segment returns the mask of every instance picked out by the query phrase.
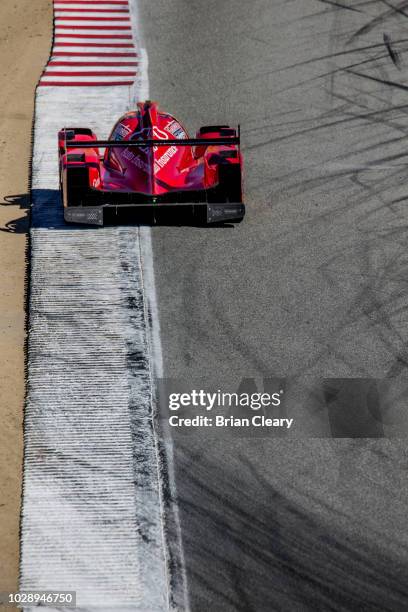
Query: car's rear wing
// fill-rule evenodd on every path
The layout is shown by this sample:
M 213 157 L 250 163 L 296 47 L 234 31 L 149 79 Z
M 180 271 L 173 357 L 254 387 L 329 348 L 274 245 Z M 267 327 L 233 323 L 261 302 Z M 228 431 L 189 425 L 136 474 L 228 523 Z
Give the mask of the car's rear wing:
M 101 140 L 83 141 L 67 140 L 63 142 L 66 149 L 79 148 L 79 149 L 88 148 L 121 148 L 136 147 L 140 148 L 160 146 L 219 146 L 240 145 L 240 130 L 238 130 L 238 135 L 229 137 L 203 138 L 171 139 L 152 139 L 129 141 Z

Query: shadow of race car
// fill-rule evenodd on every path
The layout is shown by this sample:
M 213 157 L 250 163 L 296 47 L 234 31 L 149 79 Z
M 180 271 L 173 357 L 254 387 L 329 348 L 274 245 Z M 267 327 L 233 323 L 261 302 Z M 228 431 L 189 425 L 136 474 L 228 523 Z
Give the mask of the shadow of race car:
M 241 221 L 245 214 L 245 206 L 242 200 L 242 162 L 239 131 L 224 125 L 200 127 L 195 138 L 190 138 L 181 123 L 171 115 L 160 111 L 156 103 L 148 101 L 138 104 L 137 110 L 127 113 L 116 123 L 108 140 L 99 140 L 90 128 L 64 128 L 58 133 L 60 185 L 65 222 L 100 225 L 131 220 L 137 223 L 184 223 L 190 219 L 199 224 L 209 224 Z

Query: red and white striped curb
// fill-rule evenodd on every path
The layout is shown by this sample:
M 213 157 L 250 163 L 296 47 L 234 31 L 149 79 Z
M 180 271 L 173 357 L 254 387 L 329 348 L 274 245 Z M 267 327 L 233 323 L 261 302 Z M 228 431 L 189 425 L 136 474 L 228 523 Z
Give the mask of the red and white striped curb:
M 137 76 L 138 56 L 133 34 L 128 0 L 54 0 L 55 37 L 51 56 L 39 82 L 39 86 L 129 86 L 133 84 Z

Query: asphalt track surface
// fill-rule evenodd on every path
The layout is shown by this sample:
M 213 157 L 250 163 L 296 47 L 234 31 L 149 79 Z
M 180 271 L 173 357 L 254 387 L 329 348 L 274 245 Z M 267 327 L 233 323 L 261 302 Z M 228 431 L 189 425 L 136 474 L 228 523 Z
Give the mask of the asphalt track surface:
M 318 377 L 355 378 L 389 377 L 397 384 L 405 384 L 407 364 L 407 196 L 406 140 L 408 103 L 408 1 L 238 0 L 172 0 L 141 0 L 141 22 L 149 58 L 150 95 L 193 130 L 200 125 L 225 122 L 242 126 L 248 217 L 237 228 L 156 227 L 152 231 L 165 376 L 184 378 L 188 387 L 201 377 L 221 383 L 231 378 L 279 376 L 307 385 Z M 282 438 L 247 440 L 233 435 L 211 441 L 204 433 L 175 437 L 175 465 L 192 610 L 285 610 L 406 610 L 408 606 L 408 578 L 406 518 L 408 503 L 406 443 L 392 418 L 366 435 L 329 439 L 322 414 L 306 410 L 298 400 L 288 408 L 299 421 L 296 433 Z M 349 401 L 348 419 L 355 419 L 362 403 Z

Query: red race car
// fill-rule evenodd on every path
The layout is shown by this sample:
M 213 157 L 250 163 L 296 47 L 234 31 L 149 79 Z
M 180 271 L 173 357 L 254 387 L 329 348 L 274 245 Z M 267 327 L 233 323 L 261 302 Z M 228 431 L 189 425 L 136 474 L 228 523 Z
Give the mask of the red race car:
M 227 126 L 208 126 L 200 128 L 196 138 L 190 138 L 182 125 L 172 115 L 159 111 L 156 103 L 148 101 L 138 104 L 138 110 L 128 113 L 119 120 L 114 127 L 109 140 L 100 142 L 90 128 L 64 128 L 58 134 L 60 182 L 65 222 L 100 225 L 127 220 L 155 222 L 184 222 L 189 214 L 200 224 L 227 222 L 241 222 L 246 211 L 242 199 L 240 137 L 236 130 Z M 103 156 L 99 149 L 105 149 Z

